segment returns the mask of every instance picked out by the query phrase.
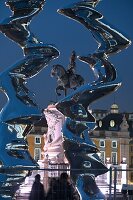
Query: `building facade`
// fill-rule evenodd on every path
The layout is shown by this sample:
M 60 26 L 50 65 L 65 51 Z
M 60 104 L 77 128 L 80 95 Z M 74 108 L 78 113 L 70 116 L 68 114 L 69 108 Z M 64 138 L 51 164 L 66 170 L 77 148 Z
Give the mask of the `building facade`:
M 91 134 L 90 132 L 90 136 L 93 140 L 100 151 L 100 156 L 104 163 L 110 166 L 118 168 L 118 170 L 122 168 L 124 166 L 126 166 L 126 169 L 129 169 L 126 174 L 125 179 L 125 183 L 133 183 L 133 174 L 131 168 L 132 166 L 133 168 L 133 140 L 132 142 L 133 134 L 133 114 L 131 113 L 119 113 L 119 109 L 118 105 L 114 104 L 113 104 L 108 112 L 102 111 L 93 111 L 93 114 L 96 118 L 97 122 L 97 127 Z M 121 182 L 122 177 L 122 173 L 119 172 L 118 174 L 119 176 L 118 178 Z
M 110 166 L 121 168 L 122 164 L 126 164 L 126 169 L 130 169 L 130 170 L 126 175 L 126 183 L 131 183 L 133 184 L 133 149 L 133 113 L 121 113 L 120 114 L 118 105 L 114 104 L 113 104 L 108 112 L 108 110 L 93 110 L 92 113 L 95 117 L 97 121 L 97 127 L 93 132 L 89 133 L 90 136 L 100 151 L 100 156 L 104 163 Z M 29 150 L 32 157 L 37 161 L 41 159 L 42 161 L 44 158 L 44 148 L 47 135 L 47 124 L 45 119 L 41 121 L 35 126 L 27 137 L 28 145 L 29 143 Z M 122 177 L 122 175 L 120 175 L 120 180 Z
M 36 161 L 45 159 L 44 158 L 44 152 L 43 154 L 44 150 L 43 150 L 45 143 L 45 139 L 47 131 L 47 123 L 45 118 L 42 118 L 38 123 L 34 125 L 30 132 L 27 136 L 27 140 L 29 147 L 29 151 L 32 157 Z

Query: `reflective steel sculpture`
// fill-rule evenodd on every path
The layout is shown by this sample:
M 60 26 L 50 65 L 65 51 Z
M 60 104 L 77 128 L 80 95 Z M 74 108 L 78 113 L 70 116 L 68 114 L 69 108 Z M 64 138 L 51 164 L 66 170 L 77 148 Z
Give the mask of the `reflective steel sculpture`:
M 91 83 L 88 83 L 80 87 L 70 94 L 65 97 L 57 103 L 56 107 L 60 112 L 66 116 L 66 120 L 64 124 L 62 132 L 63 132 L 64 142 L 63 141 L 64 146 L 65 154 L 71 166 L 71 176 L 79 192 L 80 196 L 82 200 L 95 199 L 104 199 L 104 195 L 100 191 L 98 187 L 95 182 L 95 177 L 102 174 L 106 173 L 108 170 L 101 160 L 97 154 L 98 150 L 96 146 L 90 139 L 88 133 L 95 129 L 96 125 L 96 120 L 89 111 L 89 105 L 98 99 L 116 90 L 120 87 L 121 83 L 117 78 L 116 70 L 112 64 L 108 61 L 108 57 L 111 55 L 119 52 L 123 49 L 128 47 L 131 42 L 121 34 L 105 23 L 104 24 L 104 19 L 102 14 L 96 11 L 94 8 L 99 2 L 99 0 L 86 0 L 69 6 L 69 7 L 58 10 L 59 13 L 64 15 L 79 22 L 85 26 L 92 34 L 98 44 L 98 48 L 93 54 L 85 56 L 78 56 L 79 60 L 83 61 L 89 65 L 93 71 L 95 76 L 95 81 Z
M 7 97 L 7 103 L 1 111 L 0 116 L 0 163 L 1 167 L 0 172 L 0 199 L 12 199 L 15 192 L 18 187 L 27 175 L 29 169 L 33 168 L 34 169 L 38 167 L 37 163 L 32 159 L 28 151 L 28 147 L 27 143 L 24 139 L 24 137 L 28 132 L 36 121 L 40 120 L 41 116 L 41 111 L 34 100 L 34 94 L 29 91 L 25 84 L 27 79 L 31 78 L 37 74 L 45 67 L 46 67 L 51 60 L 56 58 L 59 56 L 59 52 L 54 46 L 45 44 L 37 39 L 34 35 L 29 29 L 29 25 L 33 17 L 41 11 L 46 0 L 8 0 L 5 5 L 9 6 L 12 12 L 12 16 L 6 19 L 0 23 L 0 30 L 4 35 L 8 37 L 12 40 L 19 44 L 22 49 L 24 54 L 24 58 L 9 68 L 4 70 L 0 75 L 0 88 L 2 92 L 4 92 Z M 23 124 L 25 128 L 22 130 L 18 130 L 19 126 Z

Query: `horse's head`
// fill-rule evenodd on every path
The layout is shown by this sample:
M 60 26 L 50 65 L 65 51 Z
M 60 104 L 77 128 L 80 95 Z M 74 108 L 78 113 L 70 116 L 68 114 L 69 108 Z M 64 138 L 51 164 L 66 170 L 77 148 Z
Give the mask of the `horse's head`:
M 60 77 L 66 73 L 64 67 L 62 65 L 56 64 L 58 65 L 53 65 L 51 72 L 51 77 L 56 76 Z
M 57 73 L 57 65 L 53 65 L 51 72 L 51 77 L 54 77 Z

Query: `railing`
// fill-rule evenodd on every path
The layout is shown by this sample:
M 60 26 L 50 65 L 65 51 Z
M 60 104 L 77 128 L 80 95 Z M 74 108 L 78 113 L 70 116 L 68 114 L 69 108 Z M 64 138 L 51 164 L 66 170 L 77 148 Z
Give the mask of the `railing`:
M 105 195 L 107 200 L 124 200 L 129 199 L 133 200 L 133 189 L 130 187 L 129 189 L 128 186 L 122 190 L 124 191 L 121 191 L 122 187 L 122 184 L 127 184 L 128 182 L 129 173 L 133 171 L 133 169 L 125 169 L 125 170 L 115 167 L 110 167 L 109 171 L 107 173 L 97 177 L 96 182 L 99 188 Z M 33 182 L 34 182 L 34 178 L 36 174 L 40 174 L 41 176 L 41 182 L 42 182 L 47 193 L 49 190 L 50 185 L 50 181 L 57 179 L 59 174 L 63 172 L 67 172 L 69 175 L 71 171 L 77 171 L 80 169 L 75 169 L 63 168 L 59 167 L 61 168 L 50 168 L 52 169 L 47 168 L 43 169 L 38 168 L 40 169 L 32 170 L 31 168 L 29 175 L 22 184 L 17 191 L 14 199 L 19 200 L 25 199 L 25 200 L 29 198 L 29 196 Z M 3 173 L 7 173 L 12 170 L 13 171 L 20 170 L 20 171 L 24 170 L 28 170 L 26 168 L 12 169 L 6 169 L 0 168 L 0 174 Z M 75 199 L 78 200 L 80 199 L 78 193 L 77 193 L 75 188 L 73 186 L 75 194 Z M 51 200 L 55 199 L 54 193 L 52 190 Z M 125 179 L 122 178 L 122 173 L 126 174 L 125 175 Z M 89 169 L 84 171 L 89 173 Z M 73 198 L 73 196 L 71 200 L 75 200 Z M 55 172 L 59 172 L 58 173 L 54 173 Z M 57 188 L 58 192 L 59 188 Z M 53 173 L 49 173 L 52 172 L 54 172 Z M 92 168 L 91 171 L 92 173 Z M 53 194 L 53 199 L 52 197 Z

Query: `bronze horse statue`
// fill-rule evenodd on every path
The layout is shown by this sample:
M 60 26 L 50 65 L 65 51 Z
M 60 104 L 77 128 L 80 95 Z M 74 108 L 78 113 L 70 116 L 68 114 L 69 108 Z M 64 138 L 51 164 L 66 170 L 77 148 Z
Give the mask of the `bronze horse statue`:
M 69 66 L 68 64 L 68 69 L 66 70 L 63 66 L 59 64 L 55 65 L 53 65 L 53 67 L 51 71 L 51 75 L 53 78 L 53 76 L 57 77 L 57 82 L 58 86 L 56 88 L 56 93 L 59 97 L 61 94 L 59 92 L 60 90 L 65 92 L 65 96 L 66 96 L 66 92 L 68 88 L 76 90 L 75 89 L 78 87 L 84 84 L 84 80 L 83 77 L 75 73 L 76 63 L 75 64 L 76 56 L 76 55 L 74 51 L 73 51 L 71 56 Z

